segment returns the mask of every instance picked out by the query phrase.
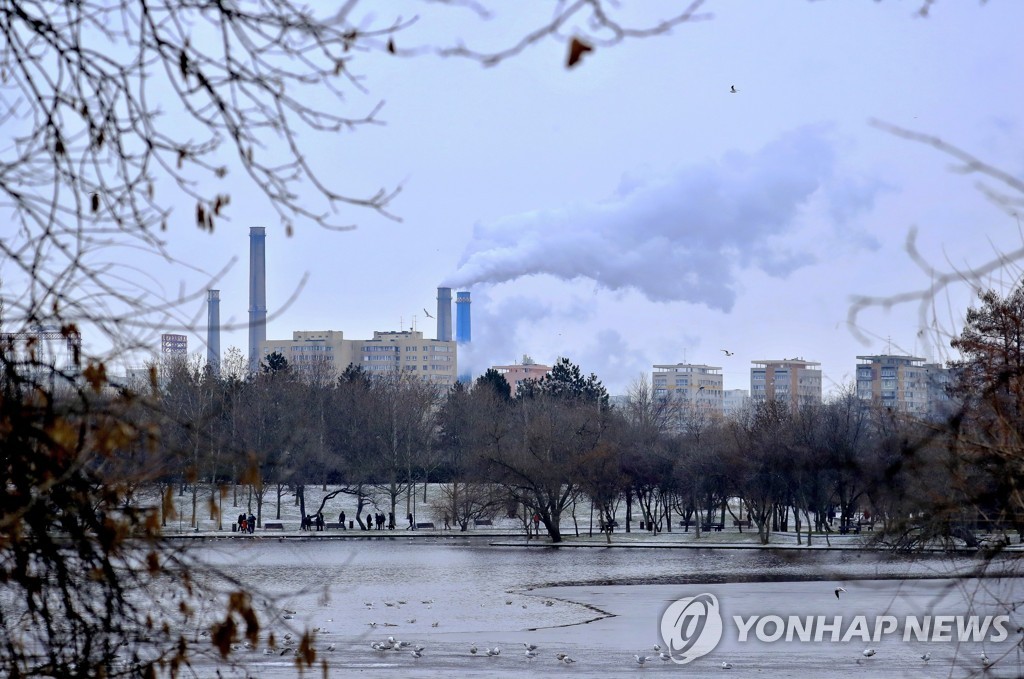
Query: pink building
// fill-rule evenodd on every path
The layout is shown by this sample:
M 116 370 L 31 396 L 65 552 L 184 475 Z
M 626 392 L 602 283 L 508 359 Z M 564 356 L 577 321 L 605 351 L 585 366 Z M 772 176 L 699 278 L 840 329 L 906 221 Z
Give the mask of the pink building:
M 511 387 L 511 395 L 514 397 L 517 393 L 519 384 L 524 380 L 529 379 L 540 380 L 551 370 L 550 366 L 535 363 L 527 356 L 523 356 L 523 363 L 519 364 L 500 366 L 492 366 L 494 370 L 502 374 Z

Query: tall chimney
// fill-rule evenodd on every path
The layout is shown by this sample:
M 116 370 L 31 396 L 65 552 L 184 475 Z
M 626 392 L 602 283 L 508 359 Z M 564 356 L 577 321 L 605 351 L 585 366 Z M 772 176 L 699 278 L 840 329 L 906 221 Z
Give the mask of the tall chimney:
M 220 347 L 219 290 L 209 289 L 208 294 L 207 348 L 207 366 L 213 376 L 220 376 Z
M 250 241 L 249 302 L 249 366 L 250 372 L 257 372 L 260 361 L 260 345 L 266 341 L 266 319 L 267 315 L 266 294 L 265 227 L 251 227 L 249 235 Z
M 471 342 L 471 324 L 470 305 L 471 303 L 469 291 L 461 291 L 456 293 L 456 342 L 460 344 Z
M 445 287 L 437 287 L 437 309 L 436 314 L 437 330 L 436 339 L 439 341 L 451 341 L 452 337 L 452 330 L 451 307 L 452 301 L 451 292 L 451 288 Z

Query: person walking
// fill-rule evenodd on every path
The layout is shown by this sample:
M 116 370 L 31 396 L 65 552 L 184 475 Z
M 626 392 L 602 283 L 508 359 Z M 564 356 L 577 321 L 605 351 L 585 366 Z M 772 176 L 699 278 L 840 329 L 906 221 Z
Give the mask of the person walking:
M 248 525 L 249 533 L 253 535 L 254 531 L 256 522 L 256 517 L 250 512 L 248 519 Z
M 534 531 L 535 536 L 539 537 L 539 526 L 541 518 L 538 512 L 533 515 Z
M 414 518 L 412 513 L 411 512 L 407 514 L 408 524 L 409 522 L 408 530 L 414 530 L 414 524 L 413 522 Z
M 340 514 L 339 518 L 339 522 L 341 525 L 342 529 L 343 529 L 347 530 L 346 519 L 346 515 L 344 511 L 341 511 Z
M 396 524 L 394 512 L 388 512 L 388 529 L 393 531 L 396 527 Z
M 448 513 L 443 516 L 444 522 L 444 530 L 450 530 L 450 526 Z

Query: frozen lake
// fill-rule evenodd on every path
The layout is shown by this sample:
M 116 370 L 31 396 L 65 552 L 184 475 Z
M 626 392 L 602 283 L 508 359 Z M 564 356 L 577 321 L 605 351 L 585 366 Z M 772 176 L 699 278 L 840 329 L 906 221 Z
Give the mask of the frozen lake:
M 1020 620 L 1008 605 L 1024 596 L 1024 579 L 1010 578 L 976 580 L 967 576 L 979 563 L 970 557 L 935 556 L 912 558 L 859 550 L 823 551 L 739 549 L 549 548 L 491 547 L 486 542 L 458 537 L 396 537 L 342 540 L 234 539 L 207 541 L 200 548 L 209 562 L 226 569 L 296 615 L 272 624 L 279 639 L 287 630 L 322 629 L 315 645 L 330 662 L 332 676 L 497 676 L 568 673 L 580 676 L 616 676 L 636 672 L 675 672 L 693 676 L 722 671 L 721 663 L 731 662 L 730 677 L 833 676 L 970 676 L 982 673 L 981 652 L 994 661 L 983 676 L 1019 676 L 1022 663 L 1017 654 Z M 1006 615 L 1007 638 L 999 640 L 991 633 L 963 642 L 941 636 L 903 639 L 901 631 L 863 639 L 856 628 L 847 640 L 807 640 L 756 640 L 752 616 L 842 617 L 841 636 L 859 615 L 874 629 L 880 615 L 903 621 L 909 616 Z M 726 628 L 716 649 L 686 665 L 659 660 L 652 646 L 662 643 L 659 624 L 663 612 L 676 599 L 706 593 L 716 596 Z M 242 655 L 254 676 L 295 676 L 294 661 L 249 650 Z M 370 643 L 390 636 L 425 646 L 421 658 L 413 658 L 410 650 L 372 651 Z M 750 626 L 748 640 L 740 641 L 736 617 Z M 524 642 L 538 645 L 538 657 L 531 660 L 524 655 Z M 577 662 L 568 666 L 555 659 L 555 652 L 569 653 Z M 632 657 L 639 653 L 655 657 L 642 668 Z M 485 657 L 485 647 L 501 647 L 500 656 Z M 832 590 L 840 585 L 847 590 L 837 599 Z M 869 646 L 877 651 L 871 658 L 862 654 Z

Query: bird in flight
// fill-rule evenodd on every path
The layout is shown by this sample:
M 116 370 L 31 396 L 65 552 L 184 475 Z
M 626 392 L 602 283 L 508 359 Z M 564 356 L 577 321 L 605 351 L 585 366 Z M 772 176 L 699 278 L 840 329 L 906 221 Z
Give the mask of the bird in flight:
M 730 93 L 737 93 L 740 91 L 736 89 L 735 85 L 732 85 L 730 89 Z
M 725 349 L 721 349 L 721 351 L 725 353 L 726 356 L 730 356 L 734 355 L 735 352 L 729 351 Z
M 428 318 L 434 318 L 427 310 L 425 307 L 423 310 L 425 314 Z
M 835 595 L 838 600 L 840 597 L 840 593 L 846 592 L 845 588 L 841 587 L 837 587 L 834 591 Z

